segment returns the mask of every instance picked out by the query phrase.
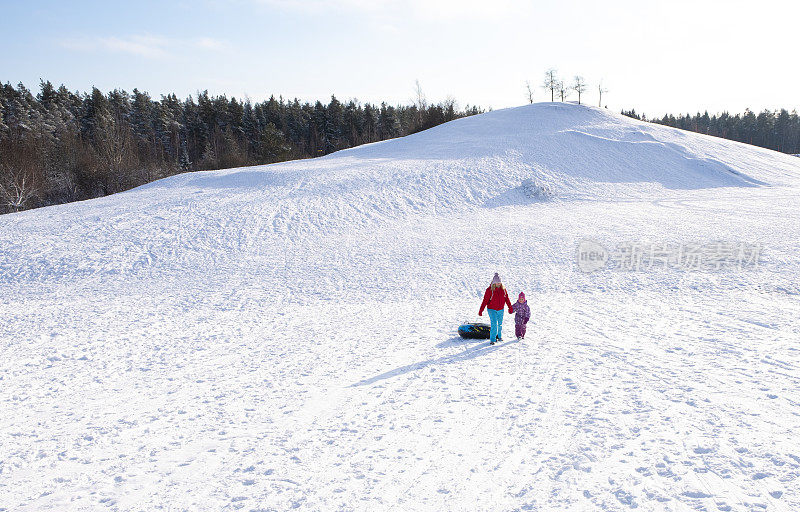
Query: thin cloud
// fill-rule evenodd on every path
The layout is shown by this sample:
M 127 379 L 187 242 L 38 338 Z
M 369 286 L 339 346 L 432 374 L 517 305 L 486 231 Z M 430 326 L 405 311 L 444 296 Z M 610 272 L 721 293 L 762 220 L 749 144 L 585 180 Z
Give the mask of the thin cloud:
M 255 3 L 285 9 L 299 10 L 311 13 L 316 12 L 320 13 L 335 10 L 347 9 L 360 10 L 375 12 L 384 9 L 394 3 L 394 0 L 253 0 Z
M 495 0 L 490 2 L 483 0 L 436 0 L 432 1 L 420 0 L 411 0 L 409 3 L 415 15 L 421 18 L 432 18 L 437 20 L 490 19 L 501 19 L 516 16 L 529 11 L 531 7 L 527 2 L 511 0 Z
M 389 15 L 393 16 L 403 14 L 416 19 L 436 21 L 497 18 L 508 17 L 530 10 L 528 3 L 520 0 L 496 0 L 489 2 L 485 0 L 249 0 L 255 3 L 286 10 L 295 10 L 311 14 L 316 13 L 320 14 L 343 10 L 361 12 L 368 15 Z
M 95 37 L 64 39 L 59 42 L 61 47 L 74 51 L 91 52 L 121 53 L 149 59 L 161 59 L 170 57 L 175 50 L 186 49 L 195 49 L 217 51 L 226 49 L 230 47 L 228 42 L 208 37 L 204 37 L 188 39 L 178 39 L 147 35 L 133 35 L 126 37 Z
M 191 44 L 193 46 L 200 49 L 215 50 L 224 50 L 229 49 L 231 45 L 226 41 L 212 38 L 208 37 L 202 37 L 192 41 Z

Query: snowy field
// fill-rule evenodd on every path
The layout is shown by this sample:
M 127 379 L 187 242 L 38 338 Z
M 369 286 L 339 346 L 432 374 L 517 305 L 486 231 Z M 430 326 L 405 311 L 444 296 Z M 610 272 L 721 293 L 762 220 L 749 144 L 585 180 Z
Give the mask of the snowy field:
M 463 119 L 412 136 L 347 150 L 320 159 L 178 176 L 110 197 L 0 217 L 0 404 L 0 509 L 4 511 L 63 510 L 526 510 L 791 511 L 800 509 L 800 159 L 757 148 L 635 121 L 599 109 L 563 104 L 537 104 Z M 629 242 L 668 244 L 747 243 L 764 247 L 758 265 L 690 270 L 668 266 L 582 273 L 576 265 L 578 243 L 587 237 L 610 248 Z M 524 290 L 533 313 L 526 341 L 513 339 L 513 318 L 506 315 L 502 344 L 458 339 L 456 327 L 476 317 L 482 293 L 496 270 L 513 296 Z

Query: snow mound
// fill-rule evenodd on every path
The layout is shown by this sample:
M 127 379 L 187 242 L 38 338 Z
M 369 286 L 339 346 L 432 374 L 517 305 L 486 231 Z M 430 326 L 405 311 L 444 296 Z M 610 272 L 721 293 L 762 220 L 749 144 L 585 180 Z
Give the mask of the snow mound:
M 223 190 L 227 195 L 254 194 L 300 222 L 312 216 L 324 225 L 358 217 L 358 221 L 424 212 L 481 207 L 494 207 L 539 201 L 543 198 L 605 200 L 662 196 L 680 191 L 721 187 L 749 187 L 796 184 L 800 181 L 800 162 L 788 155 L 735 142 L 634 120 L 599 108 L 565 103 L 541 103 L 460 119 L 414 135 L 344 150 L 322 158 L 255 167 L 186 174 L 141 187 L 149 192 L 154 189 L 184 187 L 201 190 Z

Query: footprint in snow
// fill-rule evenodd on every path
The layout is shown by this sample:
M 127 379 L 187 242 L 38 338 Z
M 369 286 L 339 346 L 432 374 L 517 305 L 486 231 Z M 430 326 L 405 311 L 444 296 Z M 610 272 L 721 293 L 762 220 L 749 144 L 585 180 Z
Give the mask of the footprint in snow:
M 681 494 L 684 496 L 695 499 L 702 499 L 711 497 L 711 495 L 703 492 L 701 491 L 686 491 Z
M 634 498 L 632 494 L 621 489 L 618 490 L 613 493 L 617 499 L 621 504 L 629 506 L 631 508 L 637 508 L 638 506 L 634 500 Z

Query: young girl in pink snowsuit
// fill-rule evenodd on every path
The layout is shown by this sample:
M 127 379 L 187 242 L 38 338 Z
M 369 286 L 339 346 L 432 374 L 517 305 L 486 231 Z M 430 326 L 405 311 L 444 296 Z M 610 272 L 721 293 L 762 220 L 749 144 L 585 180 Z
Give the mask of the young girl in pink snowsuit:
M 526 332 L 526 325 L 530 318 L 530 310 L 525 297 L 524 293 L 520 293 L 518 300 L 513 306 L 513 311 L 516 313 L 515 318 L 515 334 L 518 339 L 524 339 Z

